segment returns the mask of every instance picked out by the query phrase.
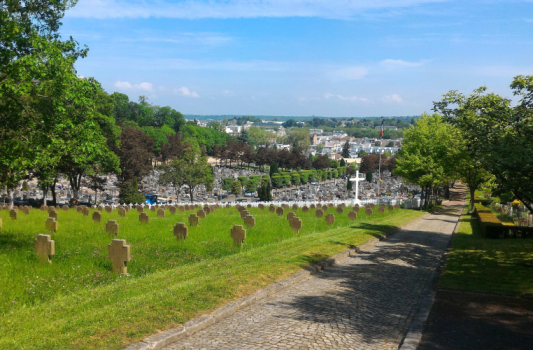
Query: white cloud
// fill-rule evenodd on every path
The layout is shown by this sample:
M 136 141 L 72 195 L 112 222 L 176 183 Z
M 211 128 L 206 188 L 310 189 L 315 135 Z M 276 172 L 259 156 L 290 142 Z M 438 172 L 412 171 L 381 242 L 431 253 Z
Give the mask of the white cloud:
M 358 101 L 365 102 L 369 101 L 367 98 L 354 96 L 345 96 L 337 94 L 326 93 L 325 95 L 324 93 L 324 98 L 327 99 L 336 98 L 345 101 Z
M 132 84 L 128 82 L 116 81 L 114 85 L 118 88 L 125 89 L 129 89 L 145 91 L 152 91 L 153 87 L 151 83 L 145 82 L 138 84 Z
M 174 89 L 174 92 L 179 95 L 182 96 L 194 98 L 198 98 L 200 97 L 196 92 L 192 91 L 185 87 L 182 87 L 178 89 Z
M 396 94 L 391 94 L 393 95 L 389 95 L 382 98 L 382 101 L 389 103 L 393 102 L 399 104 L 403 102 L 403 100 L 400 96 Z
M 412 62 L 406 61 L 399 59 L 396 60 L 392 59 L 386 59 L 382 61 L 381 60 L 380 65 L 389 68 L 394 68 L 413 67 L 417 67 L 421 66 L 427 62 L 427 60 L 423 60 L 416 62 Z
M 524 20 L 527 21 L 525 22 L 532 23 L 533 21 L 533 19 L 528 19 L 530 18 Z
M 349 67 L 332 71 L 326 74 L 330 79 L 337 82 L 340 81 L 357 80 L 361 79 L 367 75 L 369 71 L 365 67 L 359 66 Z
M 358 14 L 374 10 L 410 8 L 429 3 L 443 2 L 448 0 L 307 0 L 247 0 L 191 1 L 145 0 L 132 2 L 125 0 L 80 0 L 75 7 L 67 12 L 67 16 L 71 17 L 94 18 L 146 18 L 150 17 L 195 19 L 200 18 L 246 18 L 269 17 L 314 17 L 340 19 L 349 19 Z

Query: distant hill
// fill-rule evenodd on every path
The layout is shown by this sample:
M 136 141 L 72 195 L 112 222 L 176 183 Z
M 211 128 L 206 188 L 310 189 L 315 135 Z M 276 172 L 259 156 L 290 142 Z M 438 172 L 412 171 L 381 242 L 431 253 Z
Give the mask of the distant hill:
M 291 119 L 298 121 L 311 120 L 314 118 L 329 119 L 353 119 L 351 118 L 336 118 L 332 117 L 312 116 L 276 116 L 254 115 L 191 115 L 185 114 L 184 117 L 189 120 L 193 119 L 202 120 L 213 120 L 232 119 L 235 117 L 253 116 L 253 117 L 265 120 L 273 120 L 276 118 L 280 121 L 285 121 Z M 413 118 L 417 118 L 420 116 L 387 116 L 384 118 L 409 119 Z M 381 116 L 372 116 L 368 117 L 354 117 L 354 119 L 374 119 L 381 118 Z

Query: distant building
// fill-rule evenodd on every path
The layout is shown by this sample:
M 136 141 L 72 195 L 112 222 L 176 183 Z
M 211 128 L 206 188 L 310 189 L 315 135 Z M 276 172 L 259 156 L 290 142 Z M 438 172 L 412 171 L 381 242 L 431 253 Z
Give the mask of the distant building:
M 323 130 L 321 129 L 311 129 L 309 130 L 310 134 L 322 134 L 323 132 Z
M 383 126 L 383 129 L 396 130 L 397 130 L 399 129 L 395 126 Z M 381 129 L 381 126 L 375 126 L 375 129 Z
M 234 125 L 229 125 L 225 127 L 225 131 L 226 133 L 234 136 L 238 135 L 242 132 L 243 128 L 242 126 Z

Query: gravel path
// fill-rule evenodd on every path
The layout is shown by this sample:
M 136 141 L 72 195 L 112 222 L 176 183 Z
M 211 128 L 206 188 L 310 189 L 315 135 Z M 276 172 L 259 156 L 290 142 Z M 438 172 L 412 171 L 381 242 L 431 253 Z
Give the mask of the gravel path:
M 393 236 L 370 247 L 355 256 L 346 258 L 335 265 L 305 281 L 265 299 L 191 336 L 170 345 L 164 349 L 215 349 L 219 350 L 254 349 L 397 349 L 408 328 L 419 298 L 439 258 L 447 246 L 463 206 L 463 202 L 447 202 L 443 213 L 427 216 L 410 224 Z

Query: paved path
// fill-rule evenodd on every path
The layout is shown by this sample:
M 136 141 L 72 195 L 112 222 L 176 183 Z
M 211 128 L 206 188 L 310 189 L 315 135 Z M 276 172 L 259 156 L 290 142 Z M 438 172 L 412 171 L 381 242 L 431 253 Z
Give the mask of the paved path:
M 337 264 L 303 282 L 267 298 L 248 308 L 239 311 L 216 324 L 180 341 L 170 345 L 165 349 L 215 349 L 219 350 L 256 349 L 396 349 L 407 332 L 412 315 L 416 310 L 417 302 L 440 256 L 448 244 L 462 208 L 463 202 L 449 202 L 443 214 L 431 215 L 414 222 L 387 240 L 378 243 L 353 257 L 348 257 Z

